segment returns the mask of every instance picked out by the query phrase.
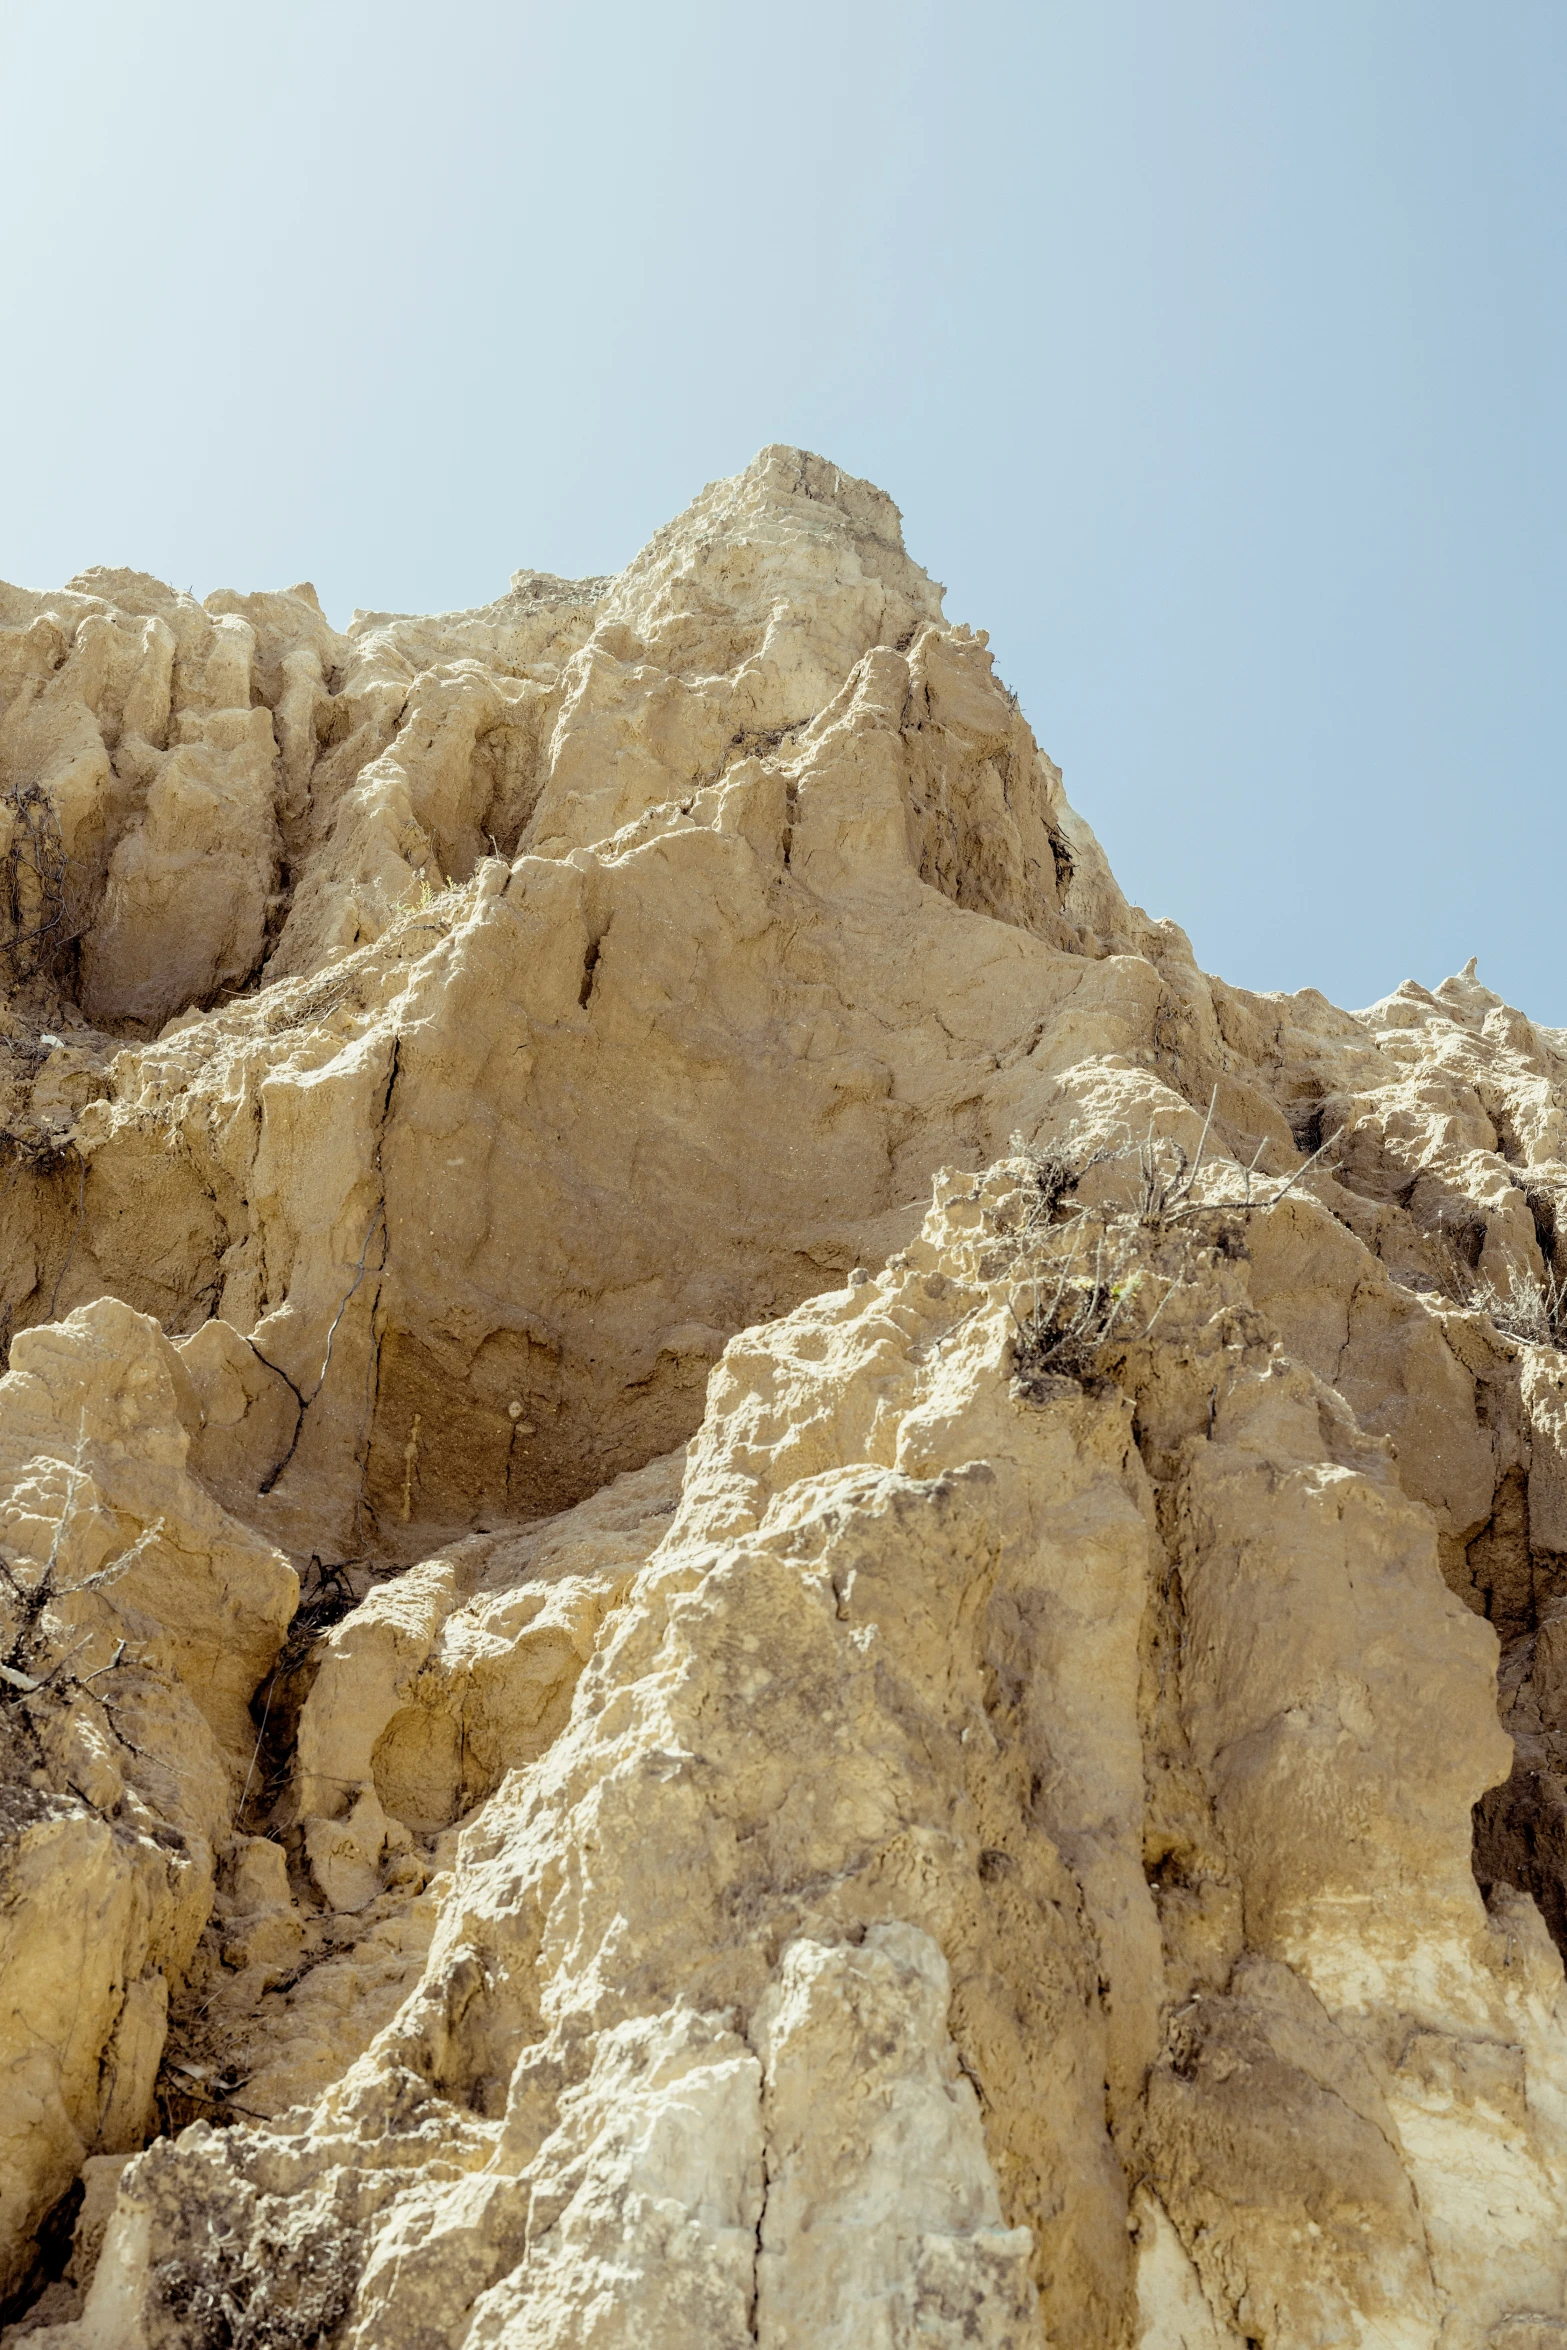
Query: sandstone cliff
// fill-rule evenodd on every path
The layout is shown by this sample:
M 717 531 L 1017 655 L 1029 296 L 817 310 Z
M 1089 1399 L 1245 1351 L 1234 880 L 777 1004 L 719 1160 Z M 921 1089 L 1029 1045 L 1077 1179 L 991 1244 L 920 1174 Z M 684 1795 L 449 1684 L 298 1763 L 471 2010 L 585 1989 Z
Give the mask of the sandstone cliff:
M 1206 978 L 1179 929 L 1128 906 L 977 635 L 948 625 L 881 492 L 779 447 L 704 494 L 614 581 L 524 574 L 482 611 L 327 623 L 310 589 L 193 601 L 136 572 L 92 571 L 55 594 L 0 588 L 0 1644 L 0 2293 L 37 2350 L 949 2350 L 1567 2349 L 1567 1106 L 1567 1046 L 1465 974 L 1355 1013 Z

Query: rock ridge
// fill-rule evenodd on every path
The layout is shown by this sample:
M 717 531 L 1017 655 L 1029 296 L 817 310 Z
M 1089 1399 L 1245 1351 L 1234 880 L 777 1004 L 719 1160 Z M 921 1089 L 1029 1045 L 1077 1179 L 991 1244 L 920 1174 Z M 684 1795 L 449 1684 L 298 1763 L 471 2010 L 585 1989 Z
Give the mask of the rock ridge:
M 807 452 L 777 446 L 703 493 L 614 580 L 520 572 L 489 606 L 329 624 L 311 587 L 194 599 L 128 569 L 0 595 L 0 1338 L 0 2281 L 11 2343 L 51 2350 L 708 2350 L 1567 2349 L 1567 1043 L 1464 973 L 1354 1012 L 1203 975 L 1181 930 L 1129 905 L 976 631 L 949 623 L 886 495 Z

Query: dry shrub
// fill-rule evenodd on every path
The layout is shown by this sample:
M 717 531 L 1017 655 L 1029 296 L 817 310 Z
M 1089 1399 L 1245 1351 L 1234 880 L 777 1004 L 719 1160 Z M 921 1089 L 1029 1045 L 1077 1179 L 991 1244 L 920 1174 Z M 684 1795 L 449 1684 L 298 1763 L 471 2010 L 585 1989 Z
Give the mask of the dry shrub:
M 1466 1284 L 1465 1304 L 1488 1316 L 1499 1329 L 1528 1344 L 1557 1348 L 1567 1347 L 1567 1283 L 1560 1282 L 1548 1267 L 1543 1281 L 1515 1268 L 1510 1273 L 1507 1293 L 1500 1292 L 1490 1278 Z

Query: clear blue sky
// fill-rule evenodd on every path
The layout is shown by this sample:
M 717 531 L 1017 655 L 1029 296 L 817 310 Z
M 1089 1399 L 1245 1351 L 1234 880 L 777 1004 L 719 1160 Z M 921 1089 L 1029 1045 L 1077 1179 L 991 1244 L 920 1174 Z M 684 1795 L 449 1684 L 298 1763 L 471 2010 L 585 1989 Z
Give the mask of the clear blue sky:
M 809 445 L 890 490 L 954 617 L 989 626 L 999 662 L 1135 899 L 1184 923 L 1205 965 L 1254 987 L 1314 984 L 1351 1005 L 1479 956 L 1481 977 L 1542 1018 L 1567 1024 L 1562 908 L 1567 9 L 1560 0 L 1058 0 L 973 8 L 864 0 L 363 4 L 356 0 L 76 0 L 70 9 L 0 0 L 0 178 L 7 228 L 0 401 L 0 576 L 45 586 L 94 561 L 136 564 L 198 591 L 312 580 L 339 622 L 357 605 L 427 609 L 486 601 L 521 564 L 573 573 L 615 569 L 701 486 L 775 439 Z

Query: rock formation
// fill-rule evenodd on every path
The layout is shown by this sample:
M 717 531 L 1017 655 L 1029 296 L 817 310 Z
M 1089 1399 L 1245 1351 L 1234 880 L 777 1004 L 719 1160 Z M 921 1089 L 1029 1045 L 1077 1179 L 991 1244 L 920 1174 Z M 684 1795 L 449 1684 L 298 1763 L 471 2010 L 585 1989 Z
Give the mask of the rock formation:
M 1567 1046 L 1465 974 L 1352 1013 L 1203 976 L 1180 929 L 1129 907 L 987 653 L 906 553 L 892 503 L 814 456 L 776 447 L 699 498 L 614 581 L 524 574 L 482 611 L 327 623 L 310 588 L 194 601 L 132 571 L 91 571 L 55 594 L 0 588 L 0 1308 L 0 2277 L 14 2342 L 51 2350 L 573 2350 L 1567 2350 Z

